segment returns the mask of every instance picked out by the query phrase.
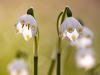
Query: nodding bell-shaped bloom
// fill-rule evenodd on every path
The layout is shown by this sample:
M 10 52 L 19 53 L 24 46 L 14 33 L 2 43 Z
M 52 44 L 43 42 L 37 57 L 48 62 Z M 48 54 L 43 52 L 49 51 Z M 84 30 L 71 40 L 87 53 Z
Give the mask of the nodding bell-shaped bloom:
M 81 35 L 87 37 L 87 38 L 91 38 L 92 40 L 93 36 L 93 32 L 87 27 L 85 26 L 84 25 L 83 30 Z
M 27 62 L 26 64 L 25 61 L 21 59 L 17 59 L 13 61 L 9 64 L 8 63 L 8 67 L 7 67 L 10 74 L 11 75 L 29 75 L 28 68 Z
M 79 35 L 82 30 L 82 27 L 80 23 L 73 17 L 69 17 L 65 19 L 61 25 L 60 30 L 61 34 L 63 39 L 66 37 L 70 39 L 72 41 L 73 41 L 77 39 Z
M 93 34 L 91 30 L 88 28 L 84 26 L 83 29 L 83 30 L 80 34 L 80 35 L 77 40 L 76 40 L 73 42 L 71 43 L 74 45 L 79 49 L 81 49 L 84 48 L 82 49 L 87 48 L 91 48 L 92 46 L 93 41 L 92 37 L 93 39 Z
M 85 37 L 80 37 L 82 38 L 78 38 L 76 41 L 76 44 L 75 44 L 78 49 L 82 49 L 91 48 L 92 46 L 92 41 L 93 43 L 92 39 Z
M 26 14 L 27 15 L 22 15 L 21 18 L 20 16 L 16 25 L 17 33 L 21 33 L 26 41 L 27 41 L 34 36 L 35 36 L 35 35 L 37 31 L 37 25 L 36 21 L 33 16 Z
M 84 50 L 85 49 L 81 50 L 78 50 L 76 54 L 76 63 L 79 68 L 84 68 L 86 70 L 93 68 L 95 65 L 95 58 L 94 53 L 92 49 L 88 49 Z

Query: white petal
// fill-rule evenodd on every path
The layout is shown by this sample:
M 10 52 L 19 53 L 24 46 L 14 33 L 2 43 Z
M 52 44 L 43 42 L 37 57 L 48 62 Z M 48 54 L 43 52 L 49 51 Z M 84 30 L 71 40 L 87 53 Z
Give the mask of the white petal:
M 82 37 L 78 39 L 77 40 L 76 42 L 77 48 L 81 48 L 79 49 L 84 48 L 85 48 L 92 45 L 92 39 L 84 37 Z
M 28 22 L 31 26 L 35 25 L 36 26 L 37 25 L 36 21 L 33 16 L 26 14 L 24 15 L 23 15 L 19 18 L 18 22 L 23 21 L 24 19 L 26 25 Z
M 91 36 L 89 37 L 93 38 L 93 33 L 89 28 L 85 26 L 83 29 L 82 35 L 83 34 L 85 36 Z
M 13 71 L 10 72 L 10 75 L 17 75 L 17 72 L 13 70 Z
M 76 42 L 77 40 L 70 42 L 71 47 L 72 46 L 75 46 L 76 48 Z
M 20 22 L 18 22 L 16 26 L 17 32 L 18 33 L 22 33 L 22 26 Z
M 23 70 L 27 70 L 28 68 L 27 63 L 24 63 L 26 62 L 22 59 L 16 59 L 9 64 L 8 65 L 8 71 L 11 73 L 16 75 L 17 71 L 18 71 L 21 70 L 19 71 Z
M 79 36 L 79 34 L 76 30 L 75 28 L 74 31 L 70 33 L 70 32 L 65 31 L 63 35 L 63 38 L 68 37 L 71 41 L 75 41 Z
M 62 33 L 69 27 L 74 28 L 75 29 L 76 27 L 76 29 L 82 26 L 81 25 L 74 17 L 69 17 L 68 19 L 67 17 L 61 25 L 60 30 Z
M 83 68 L 87 70 L 93 68 L 95 64 L 95 60 L 94 55 L 92 51 L 93 50 L 79 50 L 76 55 L 76 63 L 78 67 Z
M 66 38 L 67 36 L 67 31 L 65 31 L 62 36 L 62 40 Z
M 20 75 L 29 75 L 27 70 L 23 70 L 25 69 L 21 70 Z
M 32 39 L 32 32 L 30 27 L 29 30 L 27 26 L 24 26 L 23 29 L 22 34 L 25 40 L 28 41 L 31 37 Z

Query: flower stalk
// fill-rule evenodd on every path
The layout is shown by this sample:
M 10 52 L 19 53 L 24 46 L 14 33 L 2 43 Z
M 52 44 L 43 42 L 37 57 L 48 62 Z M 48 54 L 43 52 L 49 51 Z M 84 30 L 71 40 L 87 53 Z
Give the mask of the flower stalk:
M 51 61 L 50 66 L 48 72 L 48 74 L 46 75 L 52 75 L 53 73 L 56 62 L 57 50 L 56 48 L 55 50 L 53 50 L 51 57 Z
M 39 29 L 37 27 L 37 31 L 35 36 L 34 37 L 34 49 L 33 47 L 34 55 L 34 75 L 38 75 L 38 46 L 39 34 Z M 34 9 L 30 8 L 27 10 L 27 14 L 32 15 L 34 17 L 35 17 L 34 14 L 33 10 Z
M 50 66 L 48 73 L 48 75 L 52 75 L 54 68 L 56 60 L 54 59 L 52 59 Z
M 67 6 L 64 11 L 65 12 L 61 12 L 58 17 L 57 22 L 57 26 L 58 38 L 58 46 L 57 59 L 57 75 L 60 75 L 61 73 L 61 39 L 62 41 L 61 34 L 59 28 L 62 23 L 64 20 L 66 16 L 67 8 Z
M 57 75 L 60 75 L 61 71 L 60 68 L 61 70 L 61 42 L 62 38 L 61 34 L 62 34 L 60 30 L 61 26 L 60 26 L 64 21 L 67 15 L 67 17 L 72 17 L 72 13 L 69 7 L 66 7 L 64 11 L 65 12 L 61 12 L 58 17 L 57 21 L 57 25 L 58 39 L 58 46 L 57 59 Z
M 34 75 L 38 75 L 38 48 L 37 37 L 35 35 L 34 39 L 35 43 L 34 46 L 35 44 L 34 56 Z
M 61 17 L 63 13 L 64 12 L 61 12 L 58 17 L 57 22 L 57 27 L 58 39 L 58 47 L 57 51 L 58 49 L 57 54 L 57 75 L 60 75 L 60 70 L 61 72 L 60 68 L 61 70 L 61 40 L 59 28 L 60 26 L 58 25 L 62 24 L 60 22 Z

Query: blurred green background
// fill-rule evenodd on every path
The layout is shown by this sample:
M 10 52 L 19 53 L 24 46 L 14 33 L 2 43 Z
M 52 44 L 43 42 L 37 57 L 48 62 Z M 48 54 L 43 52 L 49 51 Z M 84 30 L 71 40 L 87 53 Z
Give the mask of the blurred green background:
M 0 0 L 0 75 L 8 75 L 7 68 L 8 63 L 12 61 L 14 58 L 17 50 L 20 49 L 28 53 L 29 57 L 27 60 L 30 68 L 31 75 L 32 75 L 33 67 L 33 60 L 32 39 L 28 42 L 25 41 L 22 36 L 18 35 L 17 37 L 16 33 L 15 28 L 14 26 L 19 16 L 20 16 L 26 13 L 27 9 L 30 7 L 34 7 L 35 14 L 39 27 L 40 31 L 40 35 L 39 52 L 39 75 L 47 75 L 47 71 L 48 71 L 51 59 L 51 55 L 56 46 L 57 37 L 56 26 L 56 21 L 58 14 L 66 7 L 64 6 L 70 5 L 70 6 L 72 9 L 74 17 L 78 17 L 82 18 L 82 19 L 88 27 L 92 28 L 91 29 L 94 33 L 95 38 L 94 39 L 94 49 L 96 53 L 98 62 L 99 62 L 100 55 L 99 57 L 100 51 L 100 29 L 100 1 L 98 0 L 68 0 L 70 1 L 64 0 Z M 84 75 L 84 71 L 77 68 L 75 64 L 74 56 L 75 54 L 75 50 L 73 50 L 73 52 L 68 62 L 66 62 L 67 60 L 66 55 L 68 50 L 72 50 L 68 48 L 68 44 L 67 41 L 65 41 L 62 48 L 62 75 Z M 56 75 L 55 73 L 54 71 L 54 75 Z

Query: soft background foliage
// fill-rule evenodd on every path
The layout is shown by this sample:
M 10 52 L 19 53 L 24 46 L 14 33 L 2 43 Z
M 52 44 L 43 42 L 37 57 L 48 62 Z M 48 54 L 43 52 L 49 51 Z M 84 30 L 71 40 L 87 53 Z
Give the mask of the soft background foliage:
M 94 44 L 94 49 L 96 53 L 98 62 L 99 62 L 100 55 L 99 57 L 100 51 L 99 49 L 100 47 L 99 41 L 100 43 L 100 20 L 100 1 L 98 0 L 70 0 L 70 3 L 68 3 L 67 4 L 67 0 L 0 0 L 0 75 L 8 75 L 7 68 L 7 64 L 13 60 L 15 56 L 17 50 L 20 49 L 28 53 L 29 57 L 28 59 L 27 59 L 30 66 L 30 71 L 32 74 L 33 66 L 33 58 L 32 43 L 32 39 L 28 42 L 25 41 L 22 36 L 16 36 L 16 32 L 14 26 L 19 16 L 26 13 L 27 9 L 30 7 L 34 7 L 35 15 L 38 22 L 39 27 L 40 31 L 40 35 L 39 52 L 39 75 L 46 75 L 49 67 L 52 50 L 54 50 L 56 46 L 57 37 L 56 26 L 56 20 L 58 15 L 65 7 L 68 4 L 71 6 L 73 12 L 73 16 L 82 18 L 86 25 L 92 29 L 95 35 Z M 75 75 L 84 74 L 84 71 L 77 68 L 74 61 L 75 50 L 71 49 L 71 48 L 69 49 L 68 44 L 66 46 L 66 42 L 68 41 L 63 40 L 65 41 L 62 50 L 62 75 Z M 73 50 L 73 52 L 68 62 L 66 62 L 67 60 L 66 55 L 68 50 L 70 50 L 70 51 Z M 55 75 L 55 71 L 54 74 Z

